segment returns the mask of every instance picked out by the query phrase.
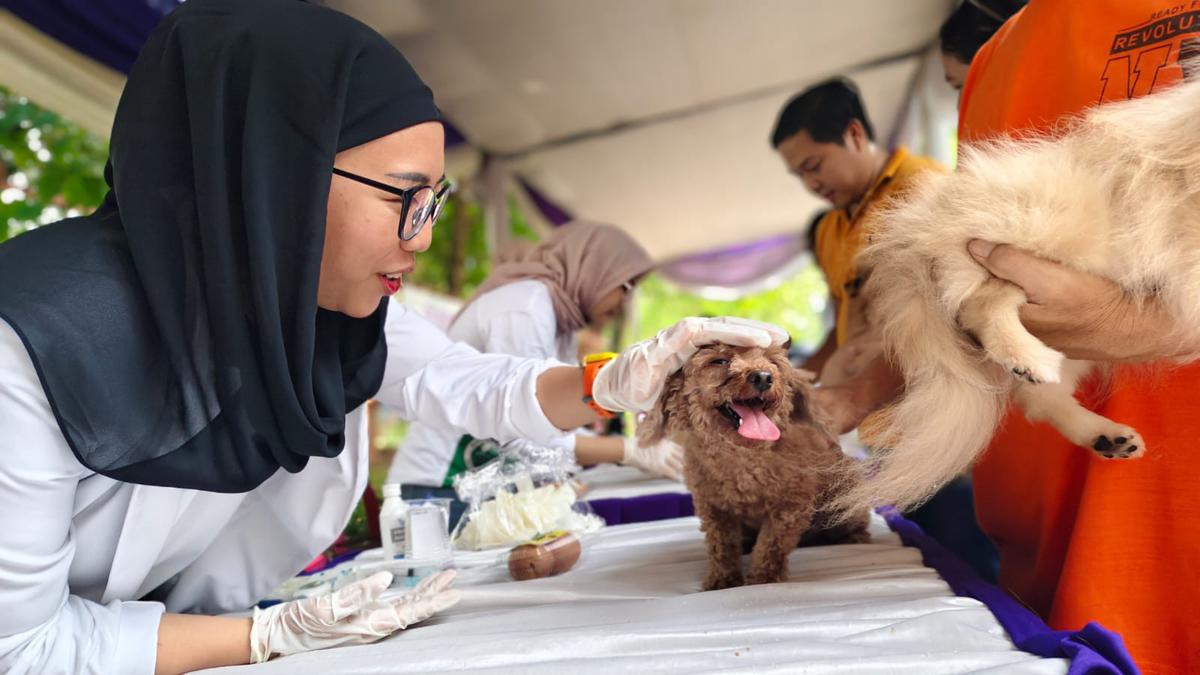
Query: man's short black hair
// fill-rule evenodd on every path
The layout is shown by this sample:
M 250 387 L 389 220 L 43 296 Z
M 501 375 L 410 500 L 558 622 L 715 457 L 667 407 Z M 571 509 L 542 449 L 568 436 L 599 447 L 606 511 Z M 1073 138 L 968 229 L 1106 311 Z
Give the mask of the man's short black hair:
M 869 140 L 874 140 L 874 130 L 867 116 L 856 86 L 848 79 L 839 77 L 828 80 L 809 88 L 791 99 L 782 110 L 776 123 L 771 138 L 772 147 L 778 148 L 785 140 L 804 130 L 817 142 L 843 144 L 845 132 L 853 120 L 859 120 L 863 127 Z
M 1025 5 L 1028 0 L 965 0 L 946 20 L 940 28 L 939 37 L 942 51 L 964 63 L 969 65 L 978 51 L 999 29 L 1005 22 Z

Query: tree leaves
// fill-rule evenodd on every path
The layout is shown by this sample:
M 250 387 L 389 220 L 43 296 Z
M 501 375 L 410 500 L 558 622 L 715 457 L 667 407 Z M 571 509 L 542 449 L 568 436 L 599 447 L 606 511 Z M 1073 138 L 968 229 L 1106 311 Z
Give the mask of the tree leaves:
M 814 348 L 824 339 L 827 329 L 822 315 L 828 302 L 828 291 L 823 277 L 814 262 L 774 289 L 751 295 L 732 301 L 710 300 L 688 293 L 655 274 L 646 278 L 637 289 L 637 313 L 639 318 L 635 340 L 644 339 L 682 319 L 691 316 L 734 316 L 776 323 L 787 330 L 796 344 Z
M 87 214 L 100 204 L 107 189 L 102 175 L 107 156 L 107 142 L 56 114 L 0 86 L 0 221 L 0 241 L 43 223 L 66 217 L 71 209 Z
M 455 194 L 447 204 L 440 217 L 429 249 L 417 255 L 416 268 L 412 277 L 414 283 L 422 288 L 444 294 L 451 294 L 451 266 L 454 259 L 453 246 L 461 246 L 462 286 L 460 296 L 466 299 L 485 280 L 491 269 L 490 256 L 482 208 L 477 203 L 467 202 Z M 513 236 L 533 240 L 537 238 L 514 204 L 510 204 L 509 214 Z M 461 209 L 466 209 L 469 221 L 465 241 L 456 242 L 452 234 L 452 229 Z

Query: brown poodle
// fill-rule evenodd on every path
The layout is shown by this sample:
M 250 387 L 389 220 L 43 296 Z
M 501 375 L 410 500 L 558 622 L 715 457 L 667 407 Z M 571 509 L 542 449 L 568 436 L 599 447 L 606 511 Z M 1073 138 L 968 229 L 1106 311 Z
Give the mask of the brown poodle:
M 667 436 L 685 448 L 685 474 L 706 539 L 710 568 L 703 590 L 714 590 L 742 585 L 741 553 L 744 540 L 757 533 L 746 583 L 757 584 L 786 581 L 788 554 L 804 539 L 804 543 L 859 542 L 869 541 L 867 509 L 839 519 L 834 529 L 820 530 L 822 505 L 852 471 L 853 461 L 844 456 L 812 398 L 811 374 L 792 368 L 782 348 L 743 348 L 715 345 L 703 348 L 668 382 L 655 410 L 651 411 L 638 430 L 641 442 L 650 443 Z

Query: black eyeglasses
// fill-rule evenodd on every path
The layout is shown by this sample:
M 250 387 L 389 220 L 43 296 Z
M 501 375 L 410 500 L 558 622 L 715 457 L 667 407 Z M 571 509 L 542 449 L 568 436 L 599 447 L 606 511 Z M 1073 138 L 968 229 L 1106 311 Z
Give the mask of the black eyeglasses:
M 398 231 L 399 238 L 404 241 L 409 241 L 419 235 L 427 223 L 433 227 L 439 217 L 452 190 L 452 184 L 444 179 L 437 187 L 426 185 L 402 189 L 333 167 L 332 173 L 392 194 L 403 199 Z

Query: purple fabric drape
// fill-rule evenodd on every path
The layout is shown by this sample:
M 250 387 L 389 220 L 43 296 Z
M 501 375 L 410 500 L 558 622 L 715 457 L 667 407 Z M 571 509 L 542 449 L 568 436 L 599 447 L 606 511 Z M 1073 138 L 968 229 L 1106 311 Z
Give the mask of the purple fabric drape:
M 690 493 L 662 493 L 628 498 L 616 498 L 592 500 L 588 501 L 594 512 L 605 520 L 608 525 L 624 524 L 655 521 L 689 516 L 694 515 L 694 506 Z
M 986 604 L 1000 624 L 1008 633 L 1016 646 L 1024 651 L 1047 658 L 1066 658 L 1072 661 L 1067 675 L 1136 675 L 1140 672 L 1119 635 L 1092 621 L 1078 631 L 1053 631 L 1035 614 L 999 588 L 982 580 L 972 569 L 893 508 L 879 509 L 889 525 L 901 538 L 906 545 L 919 549 L 926 565 L 935 569 L 957 595 L 976 599 Z
M 123 73 L 128 73 L 141 47 L 152 30 L 166 13 L 179 5 L 175 0 L 4 0 L 4 6 L 27 23 L 78 52 Z
M 527 181 L 519 178 L 519 183 L 541 215 L 554 226 L 560 226 L 572 220 L 572 215 Z
M 802 234 L 788 234 L 713 250 L 675 260 L 661 266 L 658 271 L 673 282 L 689 286 L 717 286 L 727 288 L 737 288 L 758 282 L 780 271 L 807 250 L 806 237 Z

